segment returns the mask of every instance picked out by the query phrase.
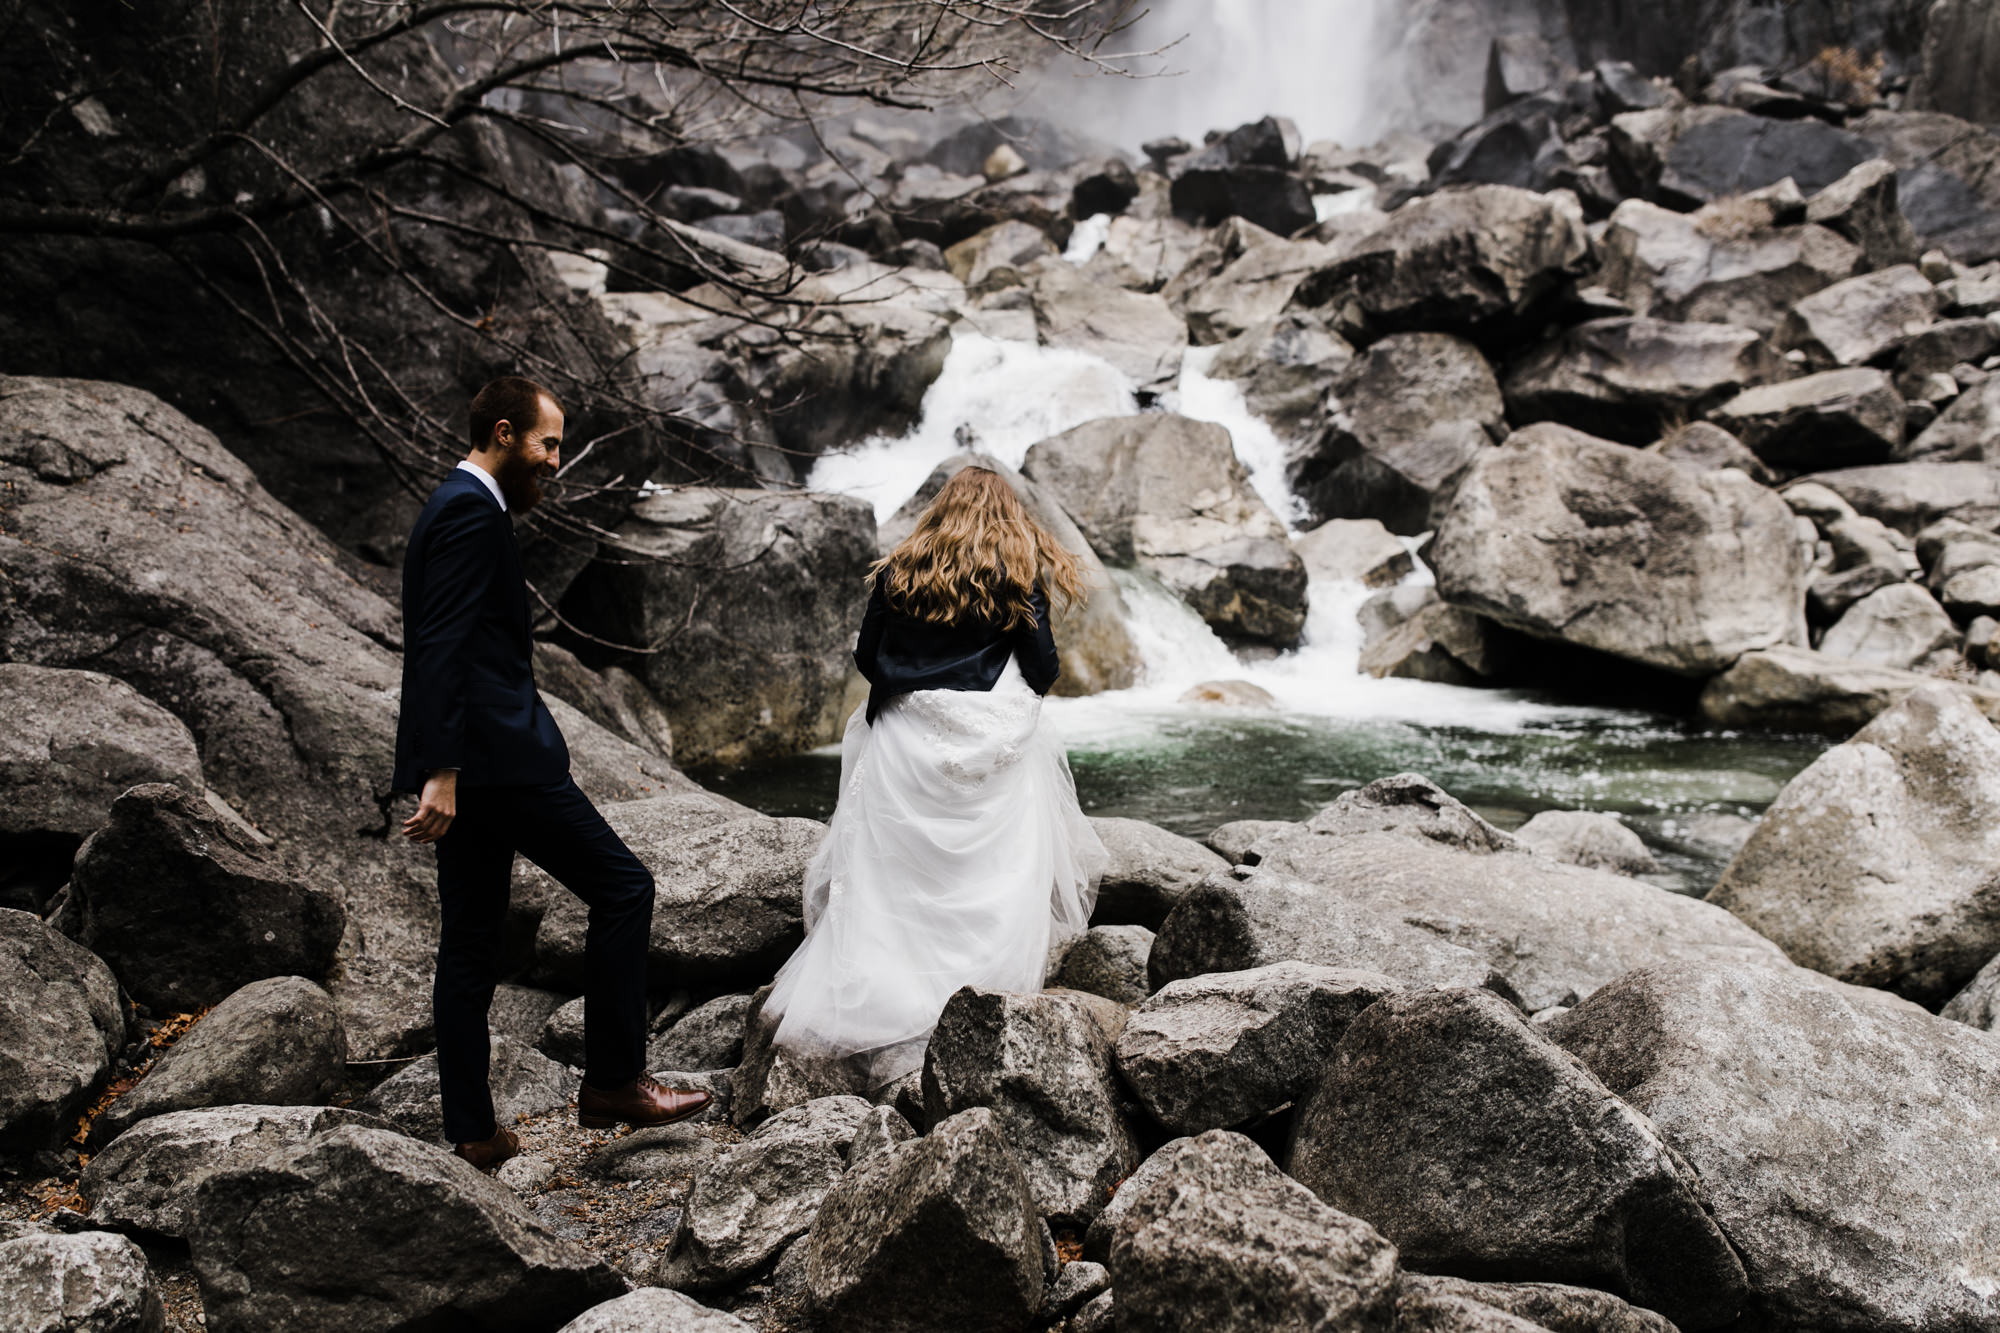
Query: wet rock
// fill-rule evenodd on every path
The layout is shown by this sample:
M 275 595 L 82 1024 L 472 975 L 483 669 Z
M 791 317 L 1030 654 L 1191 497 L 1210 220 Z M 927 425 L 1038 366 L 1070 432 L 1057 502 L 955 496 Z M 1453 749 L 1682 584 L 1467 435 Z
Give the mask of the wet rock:
M 811 1100 L 776 1114 L 700 1171 L 686 1203 L 682 1224 L 658 1270 L 664 1285 L 702 1290 L 729 1286 L 773 1261 L 787 1244 L 813 1227 L 822 1202 L 847 1168 L 848 1149 L 873 1108 L 861 1097 L 842 1095 Z
M 561 1327 L 558 1333 L 753 1333 L 755 1326 L 722 1311 L 705 1306 L 686 1294 L 665 1288 L 646 1287 L 591 1308 Z
M 893 1146 L 858 1165 L 827 1195 L 808 1245 L 806 1281 L 829 1329 L 921 1333 L 946 1327 L 974 1333 L 1006 1333 L 1026 1326 L 1040 1304 L 1044 1282 L 1041 1228 L 1033 1195 L 1002 1120 L 989 1110 L 971 1109 L 938 1123 L 927 1137 Z
M 0 663 L 0 714 L 10 721 L 0 740 L 0 857 L 10 864 L 0 875 L 0 905 L 40 913 L 49 895 L 68 880 L 74 853 L 83 840 L 107 822 L 112 801 L 131 786 L 168 782 L 198 793 L 203 787 L 194 737 L 179 719 L 122 682 L 101 673 Z
M 1745 391 L 1712 413 L 1715 422 L 1732 433 L 1762 460 L 1778 470 L 1793 473 L 1885 462 L 1895 454 L 1904 439 L 1903 403 L 1887 373 L 1870 366 L 1828 371 Z
M 1242 388 L 1246 405 L 1284 437 L 1307 431 L 1321 414 L 1328 387 L 1353 359 L 1353 348 L 1312 311 L 1292 311 L 1253 325 L 1225 341 L 1215 354 L 1206 373 L 1215 378 L 1233 380 Z
M 77 1117 L 99 1093 L 125 1040 L 126 1025 L 117 981 L 102 961 L 26 912 L 0 908 L 0 1053 L 0 1150 L 22 1154 L 56 1146 L 74 1130 Z
M 631 664 L 667 708 L 680 763 L 730 763 L 768 753 L 788 753 L 837 739 L 847 711 L 852 631 L 867 596 L 863 576 L 877 554 L 874 517 L 868 503 L 855 497 L 689 487 L 660 493 L 638 503 L 613 536 L 623 551 L 581 572 L 560 605 L 567 622 L 600 639 L 659 648 Z M 605 651 L 580 640 L 572 646 L 589 661 Z
M 1537 813 L 1513 834 L 1523 846 L 1553 859 L 1588 868 L 1605 870 L 1632 877 L 1657 871 L 1659 864 L 1639 836 L 1614 815 L 1595 812 L 1550 810 Z
M 1111 566 L 1140 567 L 1156 575 L 1221 634 L 1287 646 L 1297 641 L 1305 620 L 1305 567 L 1286 541 L 1284 526 L 1251 487 L 1225 430 L 1212 424 L 1162 413 L 1094 420 L 1036 444 L 1029 451 L 1023 471 L 1074 518 L 1093 549 Z
M 1172 1155 L 1119 1218 L 1111 1240 L 1109 1260 L 1120 1330 L 1208 1330 L 1229 1333 L 1336 1328 L 1387 1330 L 1394 1327 L 1397 1250 L 1367 1224 L 1327 1206 L 1277 1168 L 1254 1143 L 1238 1134 L 1217 1130 L 1169 1145 L 1156 1156 Z
M 1350 247 L 1347 255 L 1303 283 L 1294 299 L 1298 305 L 1339 310 L 1352 304 L 1365 330 L 1374 335 L 1396 331 L 1469 330 L 1522 314 L 1544 295 L 1581 270 L 1591 250 L 1581 211 L 1573 197 L 1542 195 L 1510 186 L 1479 185 L 1442 191 L 1411 201 Z
M 147 1117 L 195 1108 L 241 1104 L 269 1106 L 306 1105 L 323 1100 L 345 1075 L 346 1043 L 342 1022 L 331 997 L 316 984 L 299 977 L 280 977 L 252 983 L 226 998 L 177 1040 L 134 1087 L 117 1098 L 92 1124 L 90 1146 L 101 1147 Z
M 228 1105 L 162 1113 L 136 1124 L 90 1158 L 79 1183 L 93 1224 L 110 1229 L 184 1238 L 190 1223 L 195 1192 L 211 1175 L 275 1153 L 298 1148 L 318 1134 L 348 1124 L 390 1128 L 386 1123 L 360 1111 L 320 1106 Z
M 1696 473 L 1665 459 L 1545 423 L 1523 429 L 1473 463 L 1451 501 L 1429 555 L 1445 601 L 1520 630 L 1678 673 L 1703 676 L 1726 668 L 1743 653 L 1803 637 L 1801 618 L 1805 575 L 1792 515 L 1779 497 L 1732 470 Z
M 1864 256 L 1861 248 L 1830 229 L 1816 225 L 1777 227 L 1743 206 L 1715 206 L 1688 216 L 1638 199 L 1627 199 L 1614 210 L 1603 243 L 1602 283 L 1612 296 L 1629 304 L 1634 314 L 1662 319 L 1736 325 L 1768 336 L 1796 301 L 1858 272 Z
M 1857 166 L 1807 200 L 1806 220 L 1829 227 L 1861 247 L 1870 268 L 1880 270 L 1915 262 L 1919 257 L 1919 240 L 1899 206 L 1896 165 L 1884 158 L 1874 158 Z
M 349 1125 L 318 1135 L 303 1146 L 217 1172 L 200 1186 L 188 1235 L 209 1328 L 219 1333 L 276 1328 L 351 1333 L 402 1328 L 423 1320 L 466 1319 L 496 1330 L 555 1326 L 627 1290 L 627 1282 L 607 1265 L 544 1228 L 510 1190 L 444 1150 L 389 1131 Z
M 1478 1282 L 1405 1272 L 1402 1277 L 1399 1314 L 1407 1319 L 1407 1303 L 1415 1298 L 1428 1305 L 1440 1301 L 1472 1301 L 1555 1333 L 1676 1333 L 1675 1326 L 1659 1314 L 1635 1307 L 1606 1292 L 1552 1283 Z
M 1794 961 L 1849 982 L 1891 989 L 1921 1003 L 1942 1004 L 2000 950 L 2000 910 L 1993 905 L 1993 863 L 2000 854 L 2000 734 L 1974 706 L 1949 686 L 1934 685 L 1913 692 L 1790 781 L 1708 897 L 1777 942 Z
M 127 1238 L 88 1230 L 79 1234 L 26 1236 L 0 1242 L 0 1308 L 6 1311 L 7 1328 L 24 1333 L 161 1333 L 167 1328 L 163 1293 L 140 1248 Z
M 1101 1209 L 1115 1183 L 1137 1166 L 1142 1157 L 1131 1127 L 1125 1122 L 1112 1069 L 1113 1047 L 1085 1009 L 1056 995 L 1011 994 L 965 987 L 948 999 L 928 1047 L 923 1073 L 924 1112 L 932 1125 L 973 1107 L 987 1107 L 1021 1159 L 1038 1210 L 1055 1221 L 1084 1225 Z
M 1226 868 L 1225 862 L 1200 844 L 1145 821 L 1102 817 L 1092 819 L 1092 826 L 1104 844 L 1108 857 L 1092 916 L 1093 925 L 1137 924 L 1155 931 L 1180 899 L 1207 875 Z
M 1413 975 L 1390 963 L 1316 956 L 1289 943 L 1311 944 L 1311 922 L 1346 915 L 1425 931 L 1438 949 L 1462 949 L 1509 985 L 1530 1012 L 1583 995 L 1633 967 L 1697 956 L 1741 966 L 1784 966 L 1781 953 L 1726 912 L 1645 883 L 1528 854 L 1434 785 L 1406 774 L 1347 794 L 1314 817 L 1299 833 L 1264 847 L 1263 860 L 1234 894 L 1203 905 L 1212 920 L 1200 923 L 1192 895 L 1161 932 L 1151 960 L 1155 982 L 1203 971 L 1234 970 L 1284 958 L 1370 968 L 1411 984 L 1484 985 L 1486 976 Z M 1266 923 L 1265 912 L 1288 909 L 1295 924 Z M 1204 923 L 1205 944 L 1181 932 Z
M 739 1063 L 743 1052 L 745 1023 L 753 998 L 748 994 L 725 994 L 696 1007 L 650 1038 L 647 1053 L 648 1069 L 701 1070 L 733 1067 Z
M 1129 378 L 1142 391 L 1160 391 L 1175 383 L 1187 342 L 1186 325 L 1162 297 L 1095 282 L 1065 261 L 1050 258 L 1035 266 L 1028 280 L 1038 337 L 1043 345 L 1086 351 L 1104 359 Z
M 1320 1081 L 1295 1118 L 1288 1165 L 1292 1175 L 1329 1203 L 1371 1223 L 1396 1244 L 1406 1262 L 1422 1268 L 1479 1272 L 1603 1287 L 1666 1315 L 1683 1328 L 1714 1328 L 1733 1320 L 1746 1295 L 1743 1268 L 1706 1210 L 1700 1180 L 1645 1118 L 1622 1103 L 1577 1061 L 1530 1027 L 1518 1010 L 1487 991 L 1442 990 L 1387 997 L 1349 1024 Z
M 1496 635 L 1494 625 L 1480 616 L 1437 600 L 1434 589 L 1426 589 L 1431 595 L 1428 602 L 1388 631 L 1366 640 L 1357 665 L 1370 676 L 1417 679 L 1456 685 L 1479 685 L 1504 671 L 1508 661 L 1507 645 Z
M 200 798 L 168 784 L 132 788 L 113 803 L 110 821 L 79 851 L 70 890 L 82 912 L 78 940 L 108 962 L 135 999 L 166 1012 L 216 1003 L 249 982 L 272 976 L 326 977 L 345 926 L 345 914 L 338 894 L 295 874 L 241 827 L 223 820 Z
M 580 1081 L 577 1074 L 532 1048 L 498 1036 L 491 1038 L 489 1082 L 498 1126 L 507 1128 L 520 1118 L 563 1108 L 576 1093 Z M 412 1062 L 379 1085 L 357 1104 L 358 1108 L 396 1126 L 401 1131 L 427 1143 L 443 1143 L 443 1123 L 435 1053 Z
M 1061 963 L 1049 977 L 1049 985 L 1089 993 L 1126 1005 L 1136 1005 L 1148 996 L 1147 962 L 1155 932 L 1141 925 L 1093 926 L 1064 952 Z
M 1937 650 L 1957 645 L 1959 634 L 1950 616 L 1927 591 L 1914 583 L 1895 583 L 1863 597 L 1847 609 L 1821 640 L 1820 651 L 1828 655 L 1859 663 L 1911 670 Z
M 1312 513 L 1321 518 L 1377 519 L 1394 532 L 1412 534 L 1432 528 L 1433 508 L 1459 474 L 1503 433 L 1505 406 L 1491 368 L 1476 347 L 1464 339 L 1443 333 L 1406 333 L 1383 338 L 1345 368 L 1329 386 L 1330 422 L 1317 440 L 1298 440 L 1288 449 L 1287 478 Z
M 1401 984 L 1379 974 L 1288 961 L 1244 971 L 1197 976 L 1173 982 L 1145 1001 L 1127 1025 L 1117 1044 L 1118 1071 L 1156 1121 L 1177 1134 L 1191 1134 L 1239 1125 L 1293 1101 L 1315 1086 L 1324 1063 L 1355 1016 L 1380 998 L 1401 991 Z
M 1528 352 L 1507 374 L 1503 389 L 1511 419 L 1522 424 L 1546 419 L 1627 444 L 1646 444 L 1660 438 L 1666 425 L 1704 415 L 1747 387 L 1787 379 L 1793 373 L 1782 357 L 1754 330 L 1728 325 L 1638 317 L 1591 320 Z
M 1075 523 L 1061 506 L 1015 469 L 989 455 L 971 453 L 952 456 L 936 468 L 914 495 L 878 529 L 881 549 L 887 552 L 912 531 L 919 516 L 949 479 L 968 464 L 994 470 L 1009 482 L 1031 515 L 1081 562 L 1090 597 L 1083 607 L 1060 607 L 1053 612 L 1052 630 L 1062 650 L 1062 671 L 1051 692 L 1059 696 L 1078 696 L 1128 687 L 1137 681 L 1141 665 L 1139 651 L 1130 631 L 1130 612 L 1119 589 Z
M 1072 213 L 1078 218 L 1087 218 L 1099 214 L 1119 214 L 1139 196 L 1140 186 L 1130 166 L 1122 158 L 1106 158 L 1096 170 L 1080 178 L 1072 189 Z
M 1914 264 L 1906 263 L 1841 281 L 1799 300 L 1780 324 L 1775 338 L 1779 347 L 1802 349 L 1811 365 L 1822 368 L 1859 366 L 1882 358 L 1905 339 L 1932 325 L 1943 305 L 1942 297 Z
M 1295 539 L 1294 547 L 1305 562 L 1310 578 L 1361 583 L 1369 588 L 1394 585 L 1414 570 L 1414 559 L 1404 545 L 1377 520 L 1328 520 Z
M 2000 1200 L 1977 1184 L 1991 1173 L 1989 1138 L 2000 1088 L 2000 1049 L 1989 1035 L 1935 1017 L 1879 992 L 1841 985 L 1800 969 L 1742 969 L 1688 962 L 1636 971 L 1602 990 L 1545 1029 L 1623 1100 L 1652 1121 L 1666 1141 L 1698 1171 L 1709 1192 L 1716 1221 L 1740 1253 L 1752 1287 L 1744 1319 L 1768 1327 L 1908 1330 L 1976 1326 L 1991 1318 L 1990 1300 L 1979 1293 L 1996 1277 L 1985 1242 Z
M 767 976 L 803 939 L 803 880 L 806 865 L 824 837 L 824 826 L 812 820 L 751 816 L 629 846 L 656 878 L 656 893 L 648 954 L 649 972 L 661 985 L 746 982 Z M 535 940 L 538 963 L 574 986 L 583 983 L 588 909 L 575 895 L 553 890 Z M 615 806 L 606 816 L 614 829 L 620 827 Z
M 1782 646 L 1744 655 L 1735 666 L 1715 677 L 1704 687 L 1698 703 L 1703 718 L 1718 726 L 1819 732 L 1845 738 L 1918 689 L 1938 684 L 1937 678 L 1915 672 L 1855 663 L 1801 648 Z M 2000 721 L 2000 694 L 1971 686 L 1960 686 L 1966 697 L 1985 715 Z

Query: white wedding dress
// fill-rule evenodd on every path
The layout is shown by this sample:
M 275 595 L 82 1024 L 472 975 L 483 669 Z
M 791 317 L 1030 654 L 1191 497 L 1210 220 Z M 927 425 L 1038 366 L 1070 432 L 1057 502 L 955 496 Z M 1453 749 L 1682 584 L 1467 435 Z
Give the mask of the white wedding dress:
M 963 985 L 1020 992 L 1042 989 L 1051 945 L 1085 931 L 1107 854 L 1078 803 L 1064 748 L 1041 724 L 1041 703 L 1012 659 L 991 692 L 926 690 L 895 696 L 870 725 L 858 708 L 845 729 L 837 809 L 804 883 L 806 940 L 778 972 L 761 1014 L 776 1046 L 823 1082 L 871 1092 L 921 1067 L 928 1038 L 948 997 Z

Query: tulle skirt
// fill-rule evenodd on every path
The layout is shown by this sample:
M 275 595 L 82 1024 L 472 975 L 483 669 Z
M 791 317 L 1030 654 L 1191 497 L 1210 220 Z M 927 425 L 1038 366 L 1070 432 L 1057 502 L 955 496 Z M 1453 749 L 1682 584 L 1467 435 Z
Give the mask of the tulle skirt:
M 927 1042 L 947 998 L 963 985 L 1019 992 L 1041 990 L 1051 947 L 1086 929 L 1107 854 L 1079 805 L 1064 748 L 1041 724 L 1041 702 L 1012 662 L 989 692 L 930 690 L 902 694 L 884 706 L 871 726 L 857 708 L 844 733 L 838 806 L 804 883 L 806 940 L 780 970 L 761 1012 L 778 1048 L 824 1083 L 870 1093 L 921 1067 Z

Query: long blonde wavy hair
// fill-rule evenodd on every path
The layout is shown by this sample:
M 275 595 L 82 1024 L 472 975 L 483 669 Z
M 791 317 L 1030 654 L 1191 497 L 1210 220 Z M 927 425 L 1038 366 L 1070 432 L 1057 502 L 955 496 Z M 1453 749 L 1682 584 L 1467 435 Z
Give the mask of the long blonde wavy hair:
M 1031 593 L 1038 580 L 1051 598 L 1067 605 L 1080 605 L 1087 595 L 1081 562 L 1032 517 L 1003 476 L 986 467 L 967 466 L 948 479 L 909 535 L 871 568 L 870 575 L 892 606 L 905 614 L 935 622 L 986 621 L 1011 629 L 1033 623 Z

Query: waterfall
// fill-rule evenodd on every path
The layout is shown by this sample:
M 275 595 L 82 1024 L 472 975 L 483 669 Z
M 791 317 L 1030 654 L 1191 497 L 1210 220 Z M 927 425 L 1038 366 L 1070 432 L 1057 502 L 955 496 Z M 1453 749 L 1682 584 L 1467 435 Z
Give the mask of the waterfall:
M 1141 571 L 1115 570 L 1144 666 L 1144 679 L 1132 689 L 1053 703 L 1051 712 L 1071 742 L 1115 742 L 1156 725 L 1162 717 L 1218 716 L 1226 710 L 1178 702 L 1188 687 L 1209 680 L 1246 680 L 1275 696 L 1279 716 L 1398 721 L 1500 732 L 1557 720 L 1608 716 L 1600 710 L 1544 704 L 1507 692 L 1397 679 L 1377 680 L 1360 672 L 1361 631 L 1355 613 L 1372 591 L 1354 582 L 1314 580 L 1303 642 L 1296 649 L 1263 658 L 1240 658 L 1184 602 Z M 918 426 L 902 437 L 873 437 L 849 451 L 823 456 L 808 479 L 810 489 L 863 496 L 874 505 L 879 521 L 893 514 L 943 460 L 975 448 L 1018 468 L 1031 444 L 1086 421 L 1137 411 L 1133 387 L 1119 372 L 1091 354 L 993 338 L 961 330 L 926 397 Z M 1305 511 L 1285 481 L 1283 440 L 1248 408 L 1236 383 L 1207 376 L 1215 348 L 1195 348 L 1185 358 L 1179 382 L 1163 406 L 1225 427 L 1257 493 L 1294 531 Z M 1430 573 L 1419 565 L 1409 581 L 1430 582 Z

